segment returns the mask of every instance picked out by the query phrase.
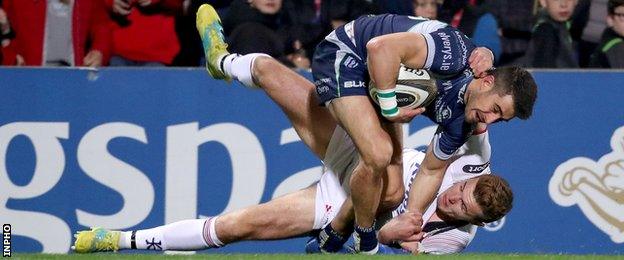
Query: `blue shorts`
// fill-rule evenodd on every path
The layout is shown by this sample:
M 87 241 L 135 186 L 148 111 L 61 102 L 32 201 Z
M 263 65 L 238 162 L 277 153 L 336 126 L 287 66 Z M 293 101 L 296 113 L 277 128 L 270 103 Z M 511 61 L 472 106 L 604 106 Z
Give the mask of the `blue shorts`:
M 332 100 L 339 97 L 357 95 L 368 95 L 368 83 L 369 79 L 367 67 L 361 59 L 353 53 L 340 48 L 337 44 L 324 39 L 317 47 L 313 57 L 312 68 L 312 72 L 315 86 L 321 105 L 323 105 Z

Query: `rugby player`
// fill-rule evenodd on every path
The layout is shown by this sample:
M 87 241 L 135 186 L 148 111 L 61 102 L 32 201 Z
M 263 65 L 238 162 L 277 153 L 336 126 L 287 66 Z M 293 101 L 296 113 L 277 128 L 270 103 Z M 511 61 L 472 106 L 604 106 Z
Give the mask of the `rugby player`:
M 207 219 L 185 220 L 146 230 L 120 232 L 98 228 L 77 233 L 74 250 L 81 253 L 127 249 L 170 250 L 195 250 L 218 247 L 241 240 L 271 240 L 299 236 L 324 227 L 332 220 L 347 199 L 352 170 L 360 160 L 355 145 L 349 136 L 331 117 L 327 108 L 318 106 L 314 86 L 310 84 L 288 84 L 279 77 L 270 77 L 264 73 L 260 73 L 267 76 L 256 79 L 261 89 L 282 108 L 300 137 L 323 162 L 325 170 L 319 183 L 303 190 L 292 193 L 265 203 Z M 401 215 L 405 211 L 410 193 L 404 193 L 401 199 L 402 203 L 392 211 L 391 216 L 401 218 L 401 223 L 408 222 L 412 225 L 424 228 L 426 232 L 410 235 L 412 240 L 419 240 L 418 246 L 406 245 L 410 252 L 448 253 L 461 251 L 471 240 L 475 229 L 471 224 L 478 224 L 500 218 L 511 209 L 512 194 L 506 182 L 497 177 L 482 177 L 466 180 L 471 177 L 489 172 L 490 147 L 486 131 L 473 136 L 455 155 L 441 188 L 438 202 L 434 204 L 422 215 L 412 212 Z M 404 155 L 404 174 L 398 183 L 408 190 L 426 154 L 407 149 Z M 400 234 L 412 232 L 409 225 L 383 225 L 379 232 L 380 240 L 390 245 L 402 240 Z M 258 64 L 267 63 L 261 67 L 275 69 L 274 73 L 280 75 L 294 72 L 271 59 L 257 59 Z M 387 217 L 383 213 L 379 219 L 380 226 Z M 464 167 L 470 165 L 477 167 Z
M 333 120 L 338 121 L 354 141 L 360 158 L 351 179 L 351 203 L 346 203 L 338 216 L 319 233 L 318 240 L 323 252 L 335 252 L 341 248 L 351 232 L 355 231 L 356 250 L 363 253 L 375 253 L 377 249 L 377 238 L 373 227 L 376 213 L 379 209 L 390 209 L 400 203 L 404 192 L 401 182 L 402 138 L 400 123 L 408 121 L 425 110 L 398 108 L 394 88 L 400 64 L 413 68 L 426 68 L 437 76 L 438 96 L 427 108 L 425 115 L 440 126 L 429 146 L 419 174 L 416 178 L 408 206 L 411 212 L 423 212 L 432 201 L 441 184 L 445 170 L 453 153 L 465 142 L 477 125 L 510 120 L 515 117 L 526 119 L 530 117 L 537 94 L 537 87 L 532 77 L 526 70 L 515 67 L 489 70 L 476 78 L 470 69 L 468 56 L 476 49 L 473 43 L 462 33 L 442 22 L 407 16 L 380 15 L 361 17 L 331 32 L 317 47 L 312 64 L 314 83 L 319 100 L 310 99 L 305 105 L 312 106 L 317 102 L 328 107 L 327 118 L 310 118 L 320 126 Z M 311 85 L 311 83 L 264 54 L 230 55 L 224 42 L 218 15 L 209 5 L 203 5 L 197 12 L 197 27 L 204 44 L 208 71 L 215 79 L 235 79 L 250 87 L 264 86 L 282 87 L 282 91 L 288 91 L 288 85 Z M 369 98 L 367 86 L 369 79 L 376 83 L 381 111 L 376 110 Z M 309 142 L 312 150 L 323 149 L 315 142 Z M 487 65 L 483 67 L 491 68 L 491 56 Z M 419 228 L 414 226 L 414 234 L 419 233 Z M 314 139 L 304 133 L 301 137 Z
M 90 231 L 77 232 L 74 250 L 79 253 L 87 253 L 130 249 L 151 250 L 198 250 L 221 247 L 234 242 L 249 240 L 274 240 L 302 236 L 321 229 L 331 221 L 347 198 L 350 169 L 357 163 L 358 155 L 351 139 L 341 127 L 335 127 L 333 135 L 327 146 L 324 163 L 342 171 L 333 173 L 327 166 L 318 184 L 305 189 L 285 195 L 263 204 L 252 206 L 219 216 L 206 219 L 185 220 L 149 229 L 123 232 L 96 228 Z M 387 215 L 380 215 L 377 223 L 382 223 L 388 218 L 401 216 L 402 220 L 422 227 L 423 231 L 413 238 L 419 242 L 414 246 L 399 241 L 398 233 L 409 233 L 405 226 L 384 225 L 378 230 L 380 242 L 400 249 L 393 250 L 382 244 L 378 253 L 411 253 L 444 254 L 461 252 L 472 240 L 476 232 L 476 225 L 499 219 L 512 208 L 513 195 L 507 183 L 500 177 L 489 174 L 490 148 L 487 131 L 472 136 L 451 160 L 453 161 L 447 170 L 437 198 L 422 216 L 412 212 L 405 213 L 410 188 L 425 154 L 412 149 L 405 149 L 403 153 L 404 160 L 403 183 L 407 192 L 400 206 Z

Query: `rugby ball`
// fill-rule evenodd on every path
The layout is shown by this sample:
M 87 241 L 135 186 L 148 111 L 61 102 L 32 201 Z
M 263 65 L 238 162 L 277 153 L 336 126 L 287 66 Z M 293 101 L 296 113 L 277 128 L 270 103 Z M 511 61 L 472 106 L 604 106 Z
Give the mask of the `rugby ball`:
M 396 83 L 396 94 L 398 107 L 414 108 L 425 107 L 431 103 L 435 98 L 437 94 L 437 88 L 435 79 L 430 74 L 428 71 L 421 69 L 413 69 L 401 65 Z M 370 82 L 369 87 L 369 95 L 377 105 L 378 104 L 377 97 L 377 90 L 373 82 Z

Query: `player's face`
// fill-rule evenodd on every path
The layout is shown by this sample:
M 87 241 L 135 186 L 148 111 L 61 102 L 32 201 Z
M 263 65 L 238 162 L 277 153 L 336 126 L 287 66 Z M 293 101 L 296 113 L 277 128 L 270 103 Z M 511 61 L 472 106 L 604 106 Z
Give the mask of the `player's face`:
M 618 34 L 621 36 L 624 36 L 624 6 L 619 6 L 614 9 L 614 14 L 612 15 L 608 15 L 607 20 L 608 25 Z
M 502 120 L 505 121 L 511 120 L 514 116 L 514 106 L 513 97 L 509 95 L 500 96 L 495 90 L 487 89 L 489 90 L 481 90 L 473 92 L 467 102 L 465 110 L 465 121 L 471 124 L 483 123 L 487 124 L 491 124 Z
M 437 212 L 441 217 L 445 217 L 448 219 L 461 221 L 474 222 L 478 217 L 482 216 L 483 213 L 474 196 L 474 192 L 478 179 L 479 178 L 474 178 L 461 182 L 455 184 L 438 196 L 437 203 Z
M 563 22 L 568 20 L 572 16 L 573 12 L 578 0 L 540 0 L 541 6 L 545 7 L 550 17 L 554 20 L 559 22 Z

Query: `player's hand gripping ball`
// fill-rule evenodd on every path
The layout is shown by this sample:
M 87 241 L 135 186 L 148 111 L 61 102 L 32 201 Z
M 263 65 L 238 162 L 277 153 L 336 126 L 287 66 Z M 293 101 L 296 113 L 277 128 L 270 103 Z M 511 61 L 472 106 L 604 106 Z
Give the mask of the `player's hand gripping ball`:
M 437 94 L 437 88 L 435 79 L 430 75 L 428 71 L 420 69 L 412 69 L 401 65 L 396 83 L 396 95 L 398 107 L 415 108 L 426 107 L 434 100 Z M 375 103 L 378 104 L 377 97 L 377 90 L 373 82 L 370 82 L 369 87 L 369 94 Z

